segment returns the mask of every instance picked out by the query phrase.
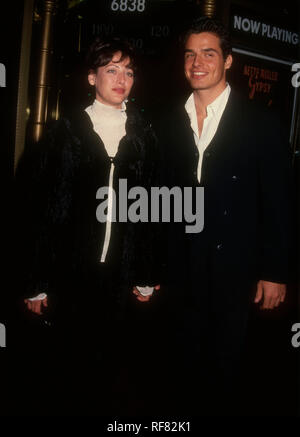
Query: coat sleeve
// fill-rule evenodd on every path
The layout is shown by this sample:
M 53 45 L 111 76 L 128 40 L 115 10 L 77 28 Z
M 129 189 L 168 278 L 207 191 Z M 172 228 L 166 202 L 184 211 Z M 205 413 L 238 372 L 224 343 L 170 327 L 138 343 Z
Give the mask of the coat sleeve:
M 158 186 L 158 160 L 159 162 L 157 139 L 151 125 L 146 125 L 144 131 L 144 141 L 141 178 L 140 185 L 146 189 L 148 194 L 148 222 L 128 223 L 128 227 L 126 239 L 129 246 L 134 241 L 133 260 L 126 262 L 126 265 L 133 265 L 132 285 L 145 286 L 154 286 L 160 283 L 160 271 L 161 261 L 160 257 L 159 244 L 161 232 L 161 228 L 160 223 L 151 223 L 151 187 Z M 125 253 L 130 253 L 130 250 L 125 250 Z
M 263 133 L 260 144 L 258 143 L 260 192 L 259 191 L 260 209 L 260 266 L 259 279 L 265 280 L 273 282 L 284 283 L 288 282 L 291 272 L 292 238 L 293 231 L 292 208 L 294 195 L 293 180 L 292 156 L 288 141 L 288 136 L 284 129 L 280 120 L 275 121 L 266 120 L 262 128 Z
M 71 174 L 64 165 L 63 130 L 62 123 L 57 123 L 49 128 L 39 143 L 28 145 L 19 163 L 16 173 L 15 180 L 16 210 L 14 215 L 16 219 L 15 227 L 17 234 L 15 251 L 16 263 L 20 272 L 17 287 L 19 297 L 31 297 L 43 292 L 47 293 L 51 290 L 57 247 L 57 228 L 64 224 L 68 215 L 71 199 L 69 191 Z

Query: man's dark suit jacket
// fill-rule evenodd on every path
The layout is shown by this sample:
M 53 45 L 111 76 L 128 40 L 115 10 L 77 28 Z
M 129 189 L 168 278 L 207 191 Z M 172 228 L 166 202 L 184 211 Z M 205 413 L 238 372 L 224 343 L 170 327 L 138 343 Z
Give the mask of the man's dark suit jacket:
M 237 314 L 239 319 L 244 323 L 250 299 L 255 291 L 255 284 L 259 279 L 281 283 L 288 281 L 289 269 L 290 231 L 291 161 L 288 140 L 280 120 L 266 110 L 257 107 L 231 90 L 228 102 L 221 118 L 216 134 L 204 152 L 200 185 L 204 187 L 204 230 L 198 234 L 186 234 L 182 225 L 176 223 L 166 226 L 166 250 L 167 278 L 171 291 L 172 298 L 193 308 L 205 308 L 204 299 L 208 300 L 207 304 L 221 319 L 227 312 L 227 318 L 235 319 Z M 181 107 L 175 108 L 158 124 L 157 130 L 162 152 L 162 183 L 169 186 L 197 186 L 197 167 L 199 154 L 195 144 L 189 118 L 182 103 Z

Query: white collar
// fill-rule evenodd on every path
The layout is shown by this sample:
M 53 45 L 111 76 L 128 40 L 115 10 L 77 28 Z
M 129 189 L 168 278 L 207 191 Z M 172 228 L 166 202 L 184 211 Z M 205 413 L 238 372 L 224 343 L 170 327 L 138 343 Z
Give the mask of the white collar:
M 228 99 L 231 89 L 230 85 L 227 83 L 225 88 L 219 96 L 211 103 L 207 106 L 207 114 L 211 111 L 214 116 L 217 116 L 217 114 L 224 110 L 225 107 L 228 100 Z M 194 93 L 192 93 L 187 100 L 185 106 L 187 113 L 188 113 L 190 117 L 196 110 L 194 97 Z
M 95 99 L 92 105 L 92 109 L 95 114 L 110 117 L 117 116 L 117 114 L 121 114 L 125 112 L 126 110 L 126 101 L 122 102 L 122 107 L 120 108 L 116 108 L 112 106 L 106 105 L 99 101 L 100 100 Z

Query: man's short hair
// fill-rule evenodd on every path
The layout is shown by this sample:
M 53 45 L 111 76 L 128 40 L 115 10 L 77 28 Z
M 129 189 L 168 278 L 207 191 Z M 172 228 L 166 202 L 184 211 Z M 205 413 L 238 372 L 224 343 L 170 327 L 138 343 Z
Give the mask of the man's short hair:
M 121 56 L 119 62 L 121 62 L 128 57 L 130 60 L 129 66 L 135 73 L 137 69 L 137 65 L 136 54 L 132 46 L 124 39 L 120 37 L 113 37 L 109 39 L 105 39 L 96 38 L 89 48 L 86 58 L 86 65 L 89 73 L 92 72 L 96 72 L 97 68 L 107 65 L 111 61 L 113 57 L 117 52 L 121 52 Z
M 191 22 L 186 28 L 182 35 L 181 40 L 183 47 L 184 47 L 188 39 L 191 34 L 198 34 L 203 32 L 207 32 L 215 34 L 220 40 L 220 45 L 222 52 L 224 60 L 232 53 L 232 49 L 231 40 L 229 33 L 225 27 L 220 21 L 206 17 L 199 17 Z

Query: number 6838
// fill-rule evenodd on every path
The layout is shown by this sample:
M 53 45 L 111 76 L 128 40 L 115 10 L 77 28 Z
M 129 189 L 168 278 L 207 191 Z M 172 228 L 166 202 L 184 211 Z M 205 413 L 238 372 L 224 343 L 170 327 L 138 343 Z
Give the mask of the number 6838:
M 111 4 L 111 10 L 114 11 L 119 11 L 123 12 L 125 11 L 136 12 L 134 11 L 143 12 L 145 9 L 145 4 L 146 0 L 113 0 Z

